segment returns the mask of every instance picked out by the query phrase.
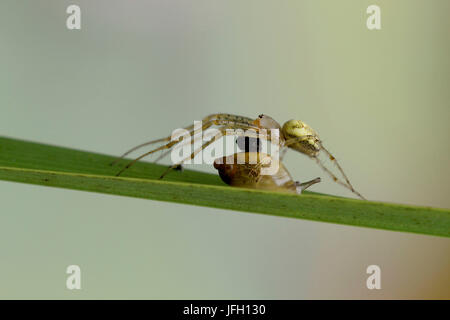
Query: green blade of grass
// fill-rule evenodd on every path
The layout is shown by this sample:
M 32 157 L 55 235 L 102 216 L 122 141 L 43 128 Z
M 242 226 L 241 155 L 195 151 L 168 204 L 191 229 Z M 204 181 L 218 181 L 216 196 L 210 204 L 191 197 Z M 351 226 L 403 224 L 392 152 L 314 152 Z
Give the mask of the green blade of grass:
M 188 170 L 170 172 L 164 180 L 157 179 L 167 166 L 144 162 L 138 162 L 120 177 L 114 177 L 125 161 L 117 166 L 108 165 L 116 157 L 8 138 L 0 137 L 0 179 L 10 181 L 134 197 L 256 213 L 365 227 L 450 237 L 450 210 L 357 200 L 310 193 L 298 195 L 230 187 L 224 184 L 217 175 Z

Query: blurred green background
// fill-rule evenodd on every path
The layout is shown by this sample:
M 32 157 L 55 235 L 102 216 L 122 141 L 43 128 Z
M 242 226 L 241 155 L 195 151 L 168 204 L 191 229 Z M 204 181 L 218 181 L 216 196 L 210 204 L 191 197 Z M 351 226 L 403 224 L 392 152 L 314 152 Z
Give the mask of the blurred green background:
M 450 208 L 449 121 L 450 46 L 448 41 L 450 4 L 449 0 L 307 1 L 209 1 L 111 1 L 22 1 L 4 0 L 0 2 L 0 135 L 116 155 L 136 144 L 172 133 L 172 129 L 188 125 L 210 113 L 225 112 L 254 117 L 263 112 L 282 122 L 292 118 L 304 120 L 319 132 L 325 144 L 338 158 L 356 188 L 368 198 L 374 200 Z M 105 195 L 41 187 L 0 181 L 0 298 L 126 298 L 284 298 L 288 299 L 321 298 L 450 298 L 450 239 L 383 231 Z M 351 197 L 346 190 L 330 181 L 312 161 L 297 153 L 289 152 L 285 162 L 295 179 L 326 178 L 313 190 Z M 78 264 L 82 271 L 82 289 L 76 292 L 65 289 L 66 269 L 69 264 Z M 66 30 L 66 7 L 72 3 L 82 7 L 82 30 Z M 382 267 L 382 290 L 367 290 L 365 269 L 372 263 Z M 373 3 L 381 7 L 382 30 L 370 32 L 366 27 L 366 8 Z M 198 170 L 214 171 L 204 166 Z

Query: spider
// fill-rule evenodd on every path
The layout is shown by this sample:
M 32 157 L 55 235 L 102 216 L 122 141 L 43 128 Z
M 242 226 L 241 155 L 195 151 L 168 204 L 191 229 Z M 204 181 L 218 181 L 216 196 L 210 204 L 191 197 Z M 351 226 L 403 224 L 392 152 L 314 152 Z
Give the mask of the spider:
M 277 172 L 272 175 L 261 175 L 261 168 L 269 166 L 272 161 L 276 161 L 269 155 L 262 152 L 240 152 L 232 155 L 219 158 L 214 161 L 214 166 L 218 171 L 221 178 L 225 183 L 231 186 L 270 190 L 275 190 L 284 192 L 300 194 L 306 189 L 314 184 L 318 183 L 322 180 L 318 178 L 302 183 L 293 180 L 291 176 L 283 164 L 279 162 Z M 257 160 L 255 164 L 251 164 L 249 160 L 253 157 Z
M 205 130 L 213 126 L 217 126 L 219 131 L 212 139 L 206 142 L 200 147 L 194 150 L 190 156 L 182 161 L 171 166 L 161 175 L 160 180 L 172 169 L 178 168 L 186 160 L 192 159 L 201 151 L 214 142 L 225 136 L 231 134 L 226 129 L 234 129 L 253 130 L 258 134 L 257 139 L 261 139 L 271 141 L 271 133 L 273 129 L 279 132 L 279 139 L 278 143 L 283 157 L 288 148 L 304 154 L 315 161 L 335 182 L 348 189 L 362 199 L 366 200 L 360 193 L 355 190 L 337 160 L 323 145 L 316 131 L 304 122 L 300 120 L 288 120 L 282 127 L 279 123 L 269 116 L 262 114 L 255 119 L 243 116 L 221 113 L 212 114 L 202 119 L 202 125 L 200 129 L 194 129 L 194 124 L 184 128 L 189 131 L 190 137 L 194 137 L 201 130 Z M 131 149 L 126 152 L 111 164 L 112 165 L 133 151 L 145 146 L 163 142 L 163 145 L 143 154 L 130 162 L 121 170 L 115 175 L 118 176 L 139 160 L 149 155 L 159 151 L 168 150 L 182 142 L 185 136 L 172 140 L 171 136 L 151 141 L 139 145 Z M 322 151 L 327 157 L 337 168 L 342 175 L 343 179 L 338 178 L 331 170 L 327 168 L 319 157 Z M 198 140 L 193 138 L 191 144 Z

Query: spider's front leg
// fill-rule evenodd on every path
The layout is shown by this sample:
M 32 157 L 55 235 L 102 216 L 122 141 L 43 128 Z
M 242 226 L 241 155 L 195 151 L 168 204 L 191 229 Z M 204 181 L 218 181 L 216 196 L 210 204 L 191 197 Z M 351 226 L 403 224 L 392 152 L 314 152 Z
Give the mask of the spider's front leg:
M 319 149 L 313 151 L 309 154 L 306 153 L 309 157 L 314 159 L 319 166 L 337 183 L 346 188 L 363 200 L 366 200 L 359 192 L 354 189 L 343 169 L 340 165 L 335 157 L 323 146 L 321 141 L 316 136 L 312 135 L 306 135 L 290 139 L 285 142 L 285 146 L 288 147 L 299 142 L 302 142 L 309 139 L 314 139 L 314 141 L 319 147 Z M 331 170 L 327 168 L 319 157 L 319 152 L 322 151 L 326 154 L 328 158 L 337 168 L 344 179 L 344 181 L 336 176 Z

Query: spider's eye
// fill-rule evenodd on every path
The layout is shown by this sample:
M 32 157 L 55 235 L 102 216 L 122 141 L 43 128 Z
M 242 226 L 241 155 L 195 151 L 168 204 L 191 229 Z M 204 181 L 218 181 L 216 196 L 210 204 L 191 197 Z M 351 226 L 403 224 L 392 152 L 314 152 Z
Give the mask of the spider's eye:
M 258 117 L 262 119 L 264 116 L 264 114 L 260 114 Z

